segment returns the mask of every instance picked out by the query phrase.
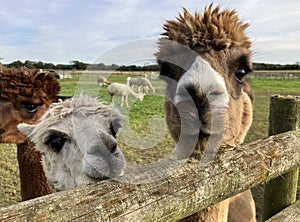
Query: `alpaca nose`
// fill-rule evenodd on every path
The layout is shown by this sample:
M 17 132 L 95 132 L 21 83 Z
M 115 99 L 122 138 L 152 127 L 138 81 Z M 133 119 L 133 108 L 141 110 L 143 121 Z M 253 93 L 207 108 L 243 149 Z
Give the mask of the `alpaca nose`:
M 114 154 L 116 152 L 117 148 L 117 143 L 115 142 L 111 142 L 113 143 L 108 144 L 106 147 L 110 153 Z
M 197 108 L 192 100 L 183 100 L 179 102 L 176 105 L 177 110 L 178 110 L 181 121 L 181 134 L 188 135 L 198 135 L 199 133 L 199 127 L 201 124 L 199 117 Z
M 177 108 L 181 118 L 182 130 L 190 135 L 194 135 L 198 132 L 208 135 L 216 133 L 223 131 L 224 125 L 225 112 L 227 105 L 227 98 L 226 94 L 215 91 L 208 93 L 199 90 L 193 85 L 191 84 L 185 87 L 177 87 L 177 93 L 175 97 L 176 108 Z
M 87 153 L 88 155 L 99 156 L 105 156 L 107 155 L 116 153 L 117 149 L 117 143 L 115 142 L 113 143 L 106 144 L 104 143 L 96 144 L 92 146 L 91 145 L 89 149 L 87 149 Z
M 100 136 L 100 139 L 98 136 L 97 141 L 95 144 L 90 145 L 89 149 L 87 150 L 87 154 L 92 155 L 98 156 L 112 154 L 116 153 L 118 146 L 116 141 L 113 136 L 110 135 L 105 133 Z
M 117 148 L 117 143 L 114 137 L 109 134 L 102 134 L 101 136 L 101 140 L 102 140 L 104 145 L 109 152 L 113 154 L 116 152 Z

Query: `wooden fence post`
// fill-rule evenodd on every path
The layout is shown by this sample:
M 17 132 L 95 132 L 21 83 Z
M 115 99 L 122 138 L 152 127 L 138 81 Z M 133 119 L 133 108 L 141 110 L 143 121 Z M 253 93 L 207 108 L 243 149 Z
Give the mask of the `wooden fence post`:
M 268 219 L 292 203 L 296 201 L 297 187 L 298 182 L 299 168 L 296 168 L 270 181 L 265 184 L 264 202 L 263 211 L 263 221 Z M 290 96 L 272 95 L 270 101 L 269 129 L 269 136 L 292 130 L 296 130 L 299 126 L 300 116 L 300 97 Z

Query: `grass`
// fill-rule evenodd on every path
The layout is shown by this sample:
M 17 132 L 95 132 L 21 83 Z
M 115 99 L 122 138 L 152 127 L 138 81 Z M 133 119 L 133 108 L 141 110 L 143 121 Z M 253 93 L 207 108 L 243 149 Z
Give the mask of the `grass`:
M 125 126 L 118 139 L 120 146 L 124 151 L 126 158 L 131 164 L 155 162 L 164 157 L 174 149 L 174 143 L 167 129 L 164 119 L 163 103 L 164 97 L 164 83 L 156 79 L 151 80 L 158 93 L 146 95 L 144 101 L 130 100 L 131 108 L 119 107 L 124 114 L 129 117 L 128 122 Z M 251 79 L 251 84 L 255 94 L 254 109 L 254 121 L 246 139 L 246 143 L 260 138 L 267 137 L 269 108 L 269 99 L 270 95 L 279 93 L 296 95 L 300 95 L 300 81 L 294 80 L 273 80 Z M 0 201 L 0 207 L 7 206 L 20 201 L 18 169 L 15 145 L 0 144 L 0 182 L 1 186 Z M 100 91 L 96 83 L 96 75 L 91 74 L 81 78 L 77 76 L 72 79 L 60 79 L 61 89 L 60 95 L 67 96 L 80 93 L 82 91 L 91 93 L 98 96 L 101 101 L 108 102 L 107 86 L 102 87 Z M 126 75 L 111 75 L 108 80 L 115 82 L 126 83 Z M 114 104 L 118 105 L 120 101 L 116 100 Z
M 274 92 L 275 91 L 279 93 L 286 93 L 286 92 L 294 94 L 297 93 L 298 93 L 299 96 L 300 88 L 300 81 L 295 80 L 291 80 L 283 79 L 284 80 L 274 79 L 270 80 L 266 79 L 251 79 L 250 81 L 252 89 L 255 91 L 257 90 L 270 91 Z
M 274 94 L 293 95 L 300 95 L 300 81 L 286 80 L 265 80 L 251 79 L 251 86 L 254 91 L 255 97 L 254 101 L 253 118 L 253 122 L 245 140 L 246 143 L 252 141 L 269 136 L 268 135 L 268 124 L 269 118 L 268 120 L 269 114 L 270 96 Z
M 16 146 L 13 144 L 0 144 L 0 182 L 1 186 L 0 199 L 0 207 L 10 205 L 20 201 L 21 200 L 20 195 L 20 187 L 18 167 L 17 160 L 17 155 Z

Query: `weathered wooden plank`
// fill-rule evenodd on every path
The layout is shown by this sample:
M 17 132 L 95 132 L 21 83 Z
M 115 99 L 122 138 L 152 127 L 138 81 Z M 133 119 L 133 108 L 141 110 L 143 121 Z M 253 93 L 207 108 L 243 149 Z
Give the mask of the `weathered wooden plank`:
M 210 205 L 265 181 L 278 176 L 292 168 L 299 166 L 300 162 L 299 148 L 300 144 L 300 133 L 295 131 L 278 135 L 262 140 L 257 141 L 234 150 L 219 153 L 213 161 L 203 169 L 197 161 L 191 161 L 165 179 L 152 183 L 136 185 L 128 183 L 122 183 L 114 181 L 103 181 L 99 183 L 53 194 L 0 209 L 0 221 L 83 221 L 174 221 L 196 212 Z
M 300 200 L 297 201 L 288 207 L 284 209 L 280 212 L 269 219 L 265 222 L 299 222 L 300 218 Z

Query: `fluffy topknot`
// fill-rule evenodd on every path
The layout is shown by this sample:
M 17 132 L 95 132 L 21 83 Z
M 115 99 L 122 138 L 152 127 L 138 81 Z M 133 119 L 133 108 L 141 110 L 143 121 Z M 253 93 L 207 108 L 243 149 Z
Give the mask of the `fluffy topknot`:
M 4 67 L 0 75 L 0 98 L 4 98 L 9 100 L 14 98 L 19 95 L 25 96 L 29 96 L 38 95 L 46 104 L 51 103 L 55 101 L 60 89 L 59 83 L 53 74 L 48 72 L 40 72 L 37 70 L 31 70 L 25 67 L 17 69 L 8 69 Z
M 232 46 L 239 46 L 247 48 L 250 48 L 251 42 L 244 32 L 249 25 L 248 23 L 244 23 L 240 21 L 235 10 L 225 10 L 219 13 L 220 7 L 218 6 L 212 11 L 212 3 L 207 9 L 206 7 L 202 16 L 197 11 L 193 17 L 185 8 L 183 8 L 184 12 L 177 17 L 177 20 L 168 20 L 164 26 L 165 31 L 162 35 L 167 37 L 161 38 L 177 42 L 192 49 L 200 48 L 202 52 L 211 49 L 216 50 L 220 50 L 228 48 Z

